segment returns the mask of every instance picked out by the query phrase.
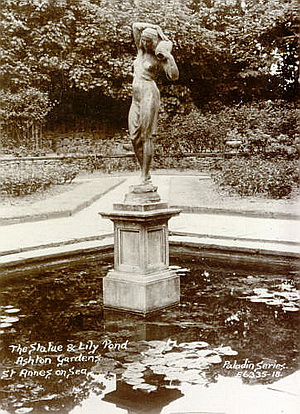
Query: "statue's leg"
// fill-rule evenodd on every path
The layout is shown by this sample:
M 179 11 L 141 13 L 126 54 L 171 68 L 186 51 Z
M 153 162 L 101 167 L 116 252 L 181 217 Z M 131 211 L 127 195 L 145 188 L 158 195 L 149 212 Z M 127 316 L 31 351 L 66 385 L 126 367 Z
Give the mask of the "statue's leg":
M 156 130 L 157 120 L 159 108 L 159 94 L 157 88 L 155 87 L 147 94 L 141 103 L 140 118 L 141 116 L 141 134 L 143 145 L 143 153 L 142 176 L 142 181 L 145 182 L 151 180 L 150 172 L 150 168 L 154 153 L 153 135 L 155 134 Z
M 139 105 L 133 101 L 129 111 L 128 120 L 129 133 L 132 143 L 135 154 L 141 169 L 143 168 L 143 143 L 141 135 L 141 127 L 140 120 Z
M 150 169 L 154 151 L 154 147 L 152 137 L 145 140 L 143 146 L 143 150 L 144 158 L 143 156 L 142 176 L 142 182 L 146 182 L 151 180 Z

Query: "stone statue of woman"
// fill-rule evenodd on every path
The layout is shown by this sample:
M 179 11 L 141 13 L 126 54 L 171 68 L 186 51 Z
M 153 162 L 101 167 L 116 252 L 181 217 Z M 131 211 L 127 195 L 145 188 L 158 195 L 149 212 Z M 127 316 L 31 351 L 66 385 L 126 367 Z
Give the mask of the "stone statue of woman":
M 160 94 L 156 84 L 157 75 L 162 71 L 166 73 L 167 78 L 174 81 L 178 79 L 179 75 L 178 69 L 174 59 L 171 53 L 172 49 L 172 43 L 163 33 L 161 28 L 156 24 L 137 22 L 133 24 L 133 33 L 138 52 L 134 64 L 134 73 L 132 89 L 132 102 L 129 114 L 129 132 L 137 159 L 140 165 L 142 173 L 142 184 L 149 184 L 151 178 L 150 173 L 150 167 L 154 151 L 153 138 L 156 132 L 158 115 L 160 103 Z

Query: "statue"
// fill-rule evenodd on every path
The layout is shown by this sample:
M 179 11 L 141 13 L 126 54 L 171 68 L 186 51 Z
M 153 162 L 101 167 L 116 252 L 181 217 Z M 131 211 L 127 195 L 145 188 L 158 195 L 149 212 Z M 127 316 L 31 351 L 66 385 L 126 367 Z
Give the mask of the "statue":
M 175 81 L 179 76 L 179 72 L 174 59 L 171 53 L 172 49 L 172 43 L 163 33 L 161 28 L 156 24 L 137 22 L 133 24 L 133 35 L 138 51 L 137 56 L 134 62 L 134 75 L 132 89 L 132 102 L 128 117 L 129 127 L 129 132 L 135 153 L 142 172 L 142 185 L 146 185 L 151 183 L 150 168 L 154 150 L 153 138 L 156 134 L 157 124 L 160 102 L 160 93 L 156 84 L 156 79 L 160 71 L 164 71 L 168 79 Z
M 171 53 L 172 44 L 166 37 L 159 26 L 147 23 L 134 23 L 133 32 L 138 51 L 134 64 L 134 72 L 132 104 L 129 113 L 129 131 L 137 159 L 141 168 L 142 176 L 142 182 L 137 185 L 130 185 L 122 203 L 113 203 L 113 211 L 108 213 L 101 213 L 102 217 L 108 218 L 114 222 L 114 267 L 104 279 L 103 284 L 103 300 L 105 308 L 112 308 L 136 313 L 145 316 L 151 312 L 176 304 L 180 301 L 180 291 L 179 274 L 169 269 L 168 222 L 170 218 L 179 214 L 179 209 L 169 208 L 167 202 L 161 201 L 157 188 L 152 184 L 150 174 L 150 167 L 153 154 L 153 138 L 156 132 L 160 100 L 160 94 L 156 84 L 157 73 L 161 70 L 172 80 L 178 80 L 178 69 Z

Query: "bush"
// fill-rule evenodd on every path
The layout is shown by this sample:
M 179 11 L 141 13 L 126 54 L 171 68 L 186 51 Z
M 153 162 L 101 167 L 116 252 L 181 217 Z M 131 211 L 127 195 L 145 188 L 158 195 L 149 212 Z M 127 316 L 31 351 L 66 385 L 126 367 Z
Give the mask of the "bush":
M 38 139 L 41 133 L 41 128 L 45 121 L 45 117 L 50 111 L 52 106 L 47 93 L 42 92 L 35 88 L 29 87 L 20 90 L 16 94 L 9 91 L 0 90 L 0 103 L 1 101 L 0 115 L 2 120 L 1 125 L 1 144 L 8 147 L 23 145 L 30 148 L 36 148 Z
M 171 119 L 167 119 L 160 123 L 156 143 L 157 146 L 156 151 L 157 155 L 166 156 L 166 155 L 170 156 L 179 155 L 185 153 L 196 153 L 209 150 L 210 151 L 219 151 L 223 150 L 224 144 L 226 137 L 226 129 L 219 121 L 218 117 L 210 113 L 203 113 L 197 109 L 192 109 L 189 114 L 179 114 Z
M 288 159 L 295 159 L 299 158 L 299 150 L 298 141 L 297 137 L 291 137 L 286 134 L 281 134 L 275 137 L 265 133 L 259 129 L 254 130 L 249 130 L 245 132 L 242 138 L 242 144 L 239 150 L 249 155 L 256 155 L 260 154 L 267 158 L 281 157 Z
M 259 157 L 252 157 L 248 159 L 236 158 L 220 162 L 219 167 L 212 175 L 214 179 L 221 188 L 230 189 L 242 196 L 250 196 L 260 194 L 265 194 L 271 198 L 277 199 L 289 196 L 294 188 L 299 184 L 299 178 L 296 161 L 289 161 L 282 159 L 275 162 L 268 160 L 264 160 Z
M 161 119 L 157 140 L 157 154 L 172 156 L 186 152 L 217 151 L 221 152 L 226 150 L 227 141 L 241 141 L 239 150 L 250 155 L 257 155 L 261 154 L 267 157 L 283 157 L 294 159 L 299 157 L 299 111 L 296 104 L 282 101 L 260 101 L 225 107 L 211 107 L 206 111 L 201 111 L 195 107 L 187 114 L 179 114 L 171 118 Z
M 138 169 L 138 164 L 134 157 L 109 158 L 99 158 L 92 155 L 87 158 L 81 163 L 81 168 L 92 172 L 96 170 L 101 171 L 105 173 L 109 173 L 127 171 L 134 171 Z
M 80 170 L 75 166 L 70 164 L 56 165 L 24 164 L 5 165 L 0 167 L 0 193 L 16 197 L 19 196 L 29 195 L 38 191 L 42 191 L 55 184 L 60 184 L 71 183 Z

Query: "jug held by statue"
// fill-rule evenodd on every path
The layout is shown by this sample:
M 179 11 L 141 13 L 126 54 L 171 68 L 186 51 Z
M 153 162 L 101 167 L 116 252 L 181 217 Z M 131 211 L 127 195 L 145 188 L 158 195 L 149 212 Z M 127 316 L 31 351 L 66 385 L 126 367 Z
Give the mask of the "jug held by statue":
M 160 60 L 164 60 L 165 59 L 171 54 L 172 48 L 172 42 L 170 41 L 163 41 L 163 40 L 159 42 L 156 48 L 155 53 L 156 57 Z

